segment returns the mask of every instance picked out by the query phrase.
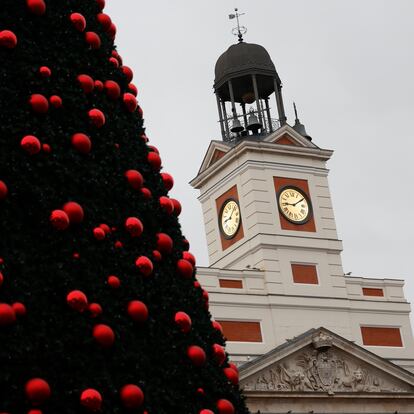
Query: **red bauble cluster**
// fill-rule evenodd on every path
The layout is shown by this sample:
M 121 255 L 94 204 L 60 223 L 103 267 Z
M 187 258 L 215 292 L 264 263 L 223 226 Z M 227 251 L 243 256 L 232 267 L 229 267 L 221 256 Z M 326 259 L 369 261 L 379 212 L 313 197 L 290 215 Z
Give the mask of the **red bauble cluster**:
M 77 80 L 80 86 L 86 95 L 94 91 L 95 85 L 93 78 L 91 76 L 84 74 L 80 74 L 79 76 L 78 74 Z
M 27 398 L 32 404 L 37 405 L 41 405 L 50 398 L 51 394 L 51 389 L 48 383 L 44 379 L 38 378 L 33 378 L 26 383 L 25 388 L 25 393 Z
M 78 290 L 75 290 L 70 292 L 67 296 L 66 300 L 68 305 L 73 309 L 79 312 L 81 312 L 85 311 L 88 307 L 88 301 L 87 297 L 82 291 Z
M 44 1 L 45 0 L 26 0 L 26 3 L 28 8 L 30 12 L 38 16 L 45 14 L 46 10 L 46 5 Z
M 92 411 L 99 411 L 101 408 L 103 400 L 101 395 L 97 390 L 93 389 L 87 389 L 82 392 L 80 397 L 80 401 L 81 405 L 88 409 Z
M 72 136 L 71 141 L 72 145 L 74 149 L 83 154 L 86 154 L 90 152 L 92 147 L 92 143 L 90 139 L 86 134 L 80 133 L 76 133 Z
M 0 200 L 5 200 L 8 194 L 8 188 L 5 182 L 1 180 L 0 181 Z
M 40 94 L 32 94 L 29 100 L 29 103 L 31 107 L 34 112 L 40 114 L 44 114 L 48 112 L 49 107 L 49 103 L 46 97 Z
M 129 170 L 125 172 L 125 176 L 127 179 L 132 188 L 136 190 L 140 189 L 143 185 L 144 181 L 143 177 L 141 173 L 135 170 Z
M 115 100 L 119 99 L 121 95 L 121 89 L 118 83 L 114 81 L 110 80 L 106 80 L 104 84 L 104 87 L 107 95 L 110 99 Z
M 167 191 L 170 191 L 173 187 L 174 183 L 174 179 L 173 178 L 169 173 L 164 172 L 160 174 L 163 181 L 165 187 Z
M 83 209 L 81 205 L 73 201 L 71 201 L 66 203 L 63 207 L 63 211 L 67 214 L 69 218 L 70 224 L 78 224 L 82 222 L 84 218 L 84 213 Z
M 9 49 L 14 49 L 17 45 L 17 38 L 15 34 L 12 31 L 8 30 L 2 30 L 4 31 L 0 31 L 0 47 L 3 47 Z
M 57 230 L 65 230 L 69 227 L 70 221 L 68 216 L 66 212 L 62 210 L 53 210 L 50 216 L 50 221 L 53 227 Z
M 161 196 L 159 199 L 159 203 L 162 209 L 169 215 L 171 215 L 174 211 L 174 205 L 171 199 L 170 198 L 165 196 Z
M 184 251 L 182 255 L 182 258 L 188 261 L 194 266 L 196 265 L 196 261 L 195 256 L 191 253 L 187 251 Z
M 183 333 L 187 333 L 191 330 L 192 324 L 192 322 L 190 317 L 187 313 L 180 311 L 175 314 L 174 322 L 178 325 L 180 329 Z
M 194 269 L 191 263 L 187 260 L 183 259 L 179 259 L 177 262 L 177 273 L 181 276 L 186 279 L 191 279 L 193 275 Z
M 188 347 L 187 351 L 187 355 L 188 357 L 195 366 L 199 367 L 203 366 L 206 362 L 206 356 L 205 352 L 201 347 L 194 345 Z
M 15 323 L 16 321 L 16 315 L 15 311 L 12 306 L 8 305 L 9 304 L 0 303 L 0 327 L 9 326 Z
M 104 113 L 100 110 L 95 108 L 96 109 L 92 109 L 88 112 L 88 116 L 93 126 L 97 127 L 95 128 L 99 128 L 103 127 L 106 121 Z
M 112 346 L 115 340 L 115 334 L 111 327 L 107 325 L 101 324 L 97 324 L 93 329 L 93 336 L 95 340 L 98 344 L 104 348 L 108 348 Z
M 144 399 L 144 394 L 140 387 L 136 385 L 132 384 L 128 384 L 123 387 L 120 392 L 120 396 L 123 406 L 128 409 L 134 409 L 138 408 L 143 405 Z
M 225 399 L 221 399 L 216 402 L 218 413 L 221 414 L 233 414 L 235 413 L 235 409 L 232 403 L 229 401 Z
M 76 30 L 83 32 L 86 28 L 86 20 L 84 16 L 82 14 L 78 13 L 73 13 L 70 15 L 70 19 L 72 23 Z
M 147 306 L 143 302 L 136 300 L 129 302 L 127 311 L 132 320 L 136 322 L 143 323 L 148 319 L 148 314 L 149 314 Z
M 85 33 L 85 40 L 90 47 L 95 50 L 100 48 L 101 46 L 101 40 L 100 36 L 96 33 L 91 31 L 89 31 Z
M 141 221 L 138 218 L 134 217 L 130 217 L 126 220 L 125 225 L 126 229 L 132 237 L 139 237 L 143 232 L 143 225 Z
M 223 371 L 228 380 L 234 385 L 237 386 L 239 382 L 239 377 L 237 372 L 232 368 L 228 367 L 229 368 L 224 368 Z
M 40 141 L 37 137 L 30 135 L 26 135 L 28 136 L 23 137 L 20 143 L 21 148 L 30 155 L 34 155 L 39 153 L 41 150 L 41 145 Z
M 135 263 L 140 272 L 146 277 L 150 276 L 152 274 L 153 270 L 153 264 L 151 260 L 147 257 L 145 256 L 141 256 L 137 258 Z
M 172 253 L 173 247 L 173 241 L 170 236 L 164 233 L 157 233 L 156 236 L 157 241 L 156 242 L 157 249 L 162 253 L 164 254 L 168 254 Z

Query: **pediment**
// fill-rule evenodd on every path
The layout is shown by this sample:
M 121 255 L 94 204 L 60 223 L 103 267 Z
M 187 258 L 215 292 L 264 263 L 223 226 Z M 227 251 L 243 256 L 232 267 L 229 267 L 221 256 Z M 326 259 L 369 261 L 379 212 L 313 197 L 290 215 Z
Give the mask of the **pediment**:
M 298 147 L 306 148 L 310 148 L 314 149 L 318 147 L 306 138 L 301 135 L 297 132 L 289 125 L 285 125 L 276 131 L 265 138 L 265 141 L 280 145 Z
M 199 174 L 207 169 L 212 165 L 218 161 L 227 154 L 227 152 L 232 148 L 224 142 L 216 141 L 212 141 L 207 151 L 201 166 L 198 174 Z
M 414 393 L 414 375 L 409 372 L 323 328 L 314 329 L 260 357 L 255 360 L 244 365 L 240 369 L 240 383 L 245 392 L 274 393 L 294 392 L 299 393 L 323 393 L 331 395 L 338 393 L 356 393 L 360 394 L 385 393 L 410 394 Z

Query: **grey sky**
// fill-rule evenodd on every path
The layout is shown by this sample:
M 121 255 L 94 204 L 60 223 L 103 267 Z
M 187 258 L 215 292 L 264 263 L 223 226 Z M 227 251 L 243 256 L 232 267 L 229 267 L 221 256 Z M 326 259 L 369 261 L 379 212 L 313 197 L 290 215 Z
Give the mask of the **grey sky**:
M 413 137 L 414 89 L 414 0 L 257 0 L 253 1 L 241 0 L 155 0 L 148 2 L 133 0 L 107 0 L 107 11 L 118 26 L 117 44 L 126 64 L 133 68 L 151 142 L 160 149 L 165 171 L 172 173 L 177 184 L 171 193 L 183 203 L 181 223 L 201 266 L 208 264 L 203 222 L 196 192 L 187 184 L 196 174 L 211 139 L 220 139 L 216 102 L 212 91 L 215 61 L 236 40 L 231 33 L 232 23 L 227 19 L 234 6 L 247 13 L 242 20 L 249 30 L 245 41 L 262 44 L 271 55 L 284 85 L 284 99 L 288 114 L 288 122 L 292 123 L 292 100 L 297 102 L 300 118 L 317 145 L 336 151 L 330 164 L 330 184 L 339 236 L 344 242 L 343 262 L 345 271 L 360 276 L 402 278 L 406 279 L 406 295 L 412 303 L 414 298 L 414 196 L 413 187 L 414 141 Z

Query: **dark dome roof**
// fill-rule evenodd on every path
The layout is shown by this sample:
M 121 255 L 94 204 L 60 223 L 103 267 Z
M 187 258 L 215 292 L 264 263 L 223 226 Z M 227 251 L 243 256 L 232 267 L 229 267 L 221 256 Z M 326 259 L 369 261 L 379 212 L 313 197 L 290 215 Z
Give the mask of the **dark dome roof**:
M 231 46 L 220 56 L 215 67 L 215 89 L 219 88 L 222 84 L 231 78 L 245 75 L 246 74 L 255 73 L 272 76 L 277 75 L 277 72 L 269 54 L 263 46 L 241 42 Z

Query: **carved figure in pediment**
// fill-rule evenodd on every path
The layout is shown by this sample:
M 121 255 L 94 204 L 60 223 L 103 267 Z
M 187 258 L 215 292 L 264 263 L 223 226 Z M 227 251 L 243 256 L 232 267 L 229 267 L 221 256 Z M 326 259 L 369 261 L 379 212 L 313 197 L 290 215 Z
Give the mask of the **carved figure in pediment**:
M 318 355 L 317 362 L 316 367 L 317 365 L 317 370 L 318 376 L 320 380 L 324 387 L 331 387 L 334 383 L 337 377 L 337 365 L 335 359 L 327 352 L 323 352 Z
M 256 385 L 256 389 L 264 391 L 269 389 L 269 383 L 265 376 L 266 375 L 260 375 L 257 380 Z

